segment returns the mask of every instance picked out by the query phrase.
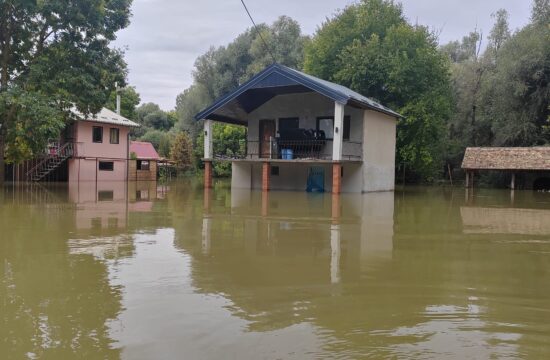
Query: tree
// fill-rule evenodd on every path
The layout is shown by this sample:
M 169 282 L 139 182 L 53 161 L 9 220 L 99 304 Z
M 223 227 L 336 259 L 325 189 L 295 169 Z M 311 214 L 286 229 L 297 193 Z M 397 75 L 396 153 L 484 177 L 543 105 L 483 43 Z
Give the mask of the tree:
M 134 87 L 129 86 L 118 90 L 119 92 L 121 105 L 120 106 L 121 115 L 128 119 L 135 121 L 137 116 L 136 108 L 139 104 L 141 100 L 139 95 Z M 116 111 L 116 91 L 112 91 L 110 95 L 107 104 L 104 106 L 113 111 Z
M 436 38 L 426 27 L 408 24 L 404 17 L 401 5 L 387 0 L 364 0 L 359 3 L 347 7 L 322 25 L 306 48 L 304 64 L 306 72 L 349 87 L 358 92 L 375 99 L 403 114 L 406 118 L 398 123 L 397 162 L 417 171 L 417 174 L 427 179 L 433 177 L 442 166 L 441 148 L 444 141 L 445 127 L 449 117 L 451 104 L 448 60 L 438 49 Z
M 178 132 L 174 139 L 170 152 L 170 158 L 176 162 L 177 169 L 185 170 L 191 167 L 192 165 L 193 149 L 191 140 L 186 132 Z
M 177 97 L 176 111 L 179 118 L 175 128 L 188 132 L 196 145 L 203 123 L 195 120 L 193 116 L 217 98 L 233 90 L 267 65 L 273 62 L 270 52 L 266 50 L 265 46 L 255 29 L 248 29 L 225 47 L 212 48 L 196 59 L 193 74 L 194 83 Z M 301 34 L 301 30 L 297 22 L 286 16 L 282 16 L 271 25 L 259 24 L 258 29 L 266 41 L 276 61 L 284 65 L 296 68 L 301 68 L 303 57 L 303 48 L 308 39 Z
M 74 106 L 83 113 L 97 113 L 106 102 L 115 82 L 124 84 L 126 67 L 120 51 L 109 47 L 110 42 L 115 39 L 115 33 L 129 24 L 130 0 L 108 1 L 93 0 L 43 1 L 27 1 L 5 0 L 0 2 L 0 181 L 4 181 L 4 165 L 5 149 L 16 158 L 8 158 L 8 162 L 30 157 L 42 150 L 48 138 L 57 136 L 66 119 L 71 116 L 69 109 Z

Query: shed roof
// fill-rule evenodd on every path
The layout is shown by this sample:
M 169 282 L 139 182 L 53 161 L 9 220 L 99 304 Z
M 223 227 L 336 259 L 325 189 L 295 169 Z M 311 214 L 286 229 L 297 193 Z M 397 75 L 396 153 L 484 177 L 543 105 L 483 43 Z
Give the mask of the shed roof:
M 316 92 L 340 103 L 381 112 L 394 117 L 402 117 L 401 115 L 377 102 L 341 85 L 330 82 L 285 66 L 276 63 L 271 65 L 231 92 L 219 98 L 211 106 L 195 115 L 196 120 L 204 119 L 241 124 L 246 124 L 239 113 L 249 113 L 277 95 L 283 94 L 307 92 Z M 236 105 L 234 110 L 223 112 L 217 111 L 230 103 Z
M 471 147 L 466 149 L 462 165 L 462 169 L 479 170 L 550 170 L 550 146 L 546 147 Z
M 71 111 L 75 114 L 78 119 L 82 121 L 89 121 L 101 123 L 131 127 L 139 127 L 140 125 L 126 118 L 121 115 L 106 108 L 102 108 L 99 113 L 94 115 L 90 115 L 86 116 L 74 108 Z
M 160 157 L 154 147 L 150 142 L 132 141 L 130 143 L 130 153 L 135 153 L 138 159 L 153 160 L 158 160 Z

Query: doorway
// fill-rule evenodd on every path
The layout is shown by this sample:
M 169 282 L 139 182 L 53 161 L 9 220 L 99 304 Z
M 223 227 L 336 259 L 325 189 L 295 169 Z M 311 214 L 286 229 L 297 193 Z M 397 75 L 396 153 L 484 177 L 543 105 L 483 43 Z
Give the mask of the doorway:
M 270 140 L 275 137 L 276 127 L 275 120 L 260 120 L 259 126 L 260 152 L 260 158 L 270 158 L 272 150 L 270 144 L 271 144 Z

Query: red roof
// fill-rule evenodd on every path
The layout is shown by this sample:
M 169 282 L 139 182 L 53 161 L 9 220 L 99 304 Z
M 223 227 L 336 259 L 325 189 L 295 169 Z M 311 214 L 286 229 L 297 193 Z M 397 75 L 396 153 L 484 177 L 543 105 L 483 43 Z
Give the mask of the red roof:
M 135 153 L 138 159 L 144 159 L 157 160 L 160 158 L 153 145 L 149 142 L 131 141 L 130 144 L 130 154 Z

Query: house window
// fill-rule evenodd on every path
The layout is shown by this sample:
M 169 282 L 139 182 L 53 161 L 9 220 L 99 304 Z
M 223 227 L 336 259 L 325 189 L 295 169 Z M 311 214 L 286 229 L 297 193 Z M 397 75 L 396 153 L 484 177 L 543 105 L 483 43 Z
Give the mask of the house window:
M 271 175 L 274 176 L 278 176 L 279 174 L 279 166 L 271 166 Z
M 96 143 L 102 143 L 103 141 L 103 128 L 101 127 L 94 126 L 93 129 L 93 142 Z
M 114 169 L 114 162 L 110 161 L 99 161 L 98 165 L 98 169 L 101 171 L 113 171 Z
M 332 140 L 334 137 L 334 117 L 329 116 L 325 117 L 321 117 L 317 118 L 317 130 L 320 130 L 324 131 L 326 139 Z M 350 141 L 350 116 L 344 116 L 343 133 L 343 140 Z
M 110 143 L 113 144 L 119 144 L 119 129 L 117 128 L 110 128 Z
M 137 170 L 144 170 L 149 171 L 150 169 L 150 162 L 146 160 L 138 160 L 137 163 Z
M 298 129 L 299 127 L 299 118 L 297 117 L 292 117 L 288 118 L 279 118 L 279 132 L 284 132 L 288 130 L 294 129 Z
M 333 117 L 322 117 L 317 119 L 317 131 L 323 131 L 326 139 L 333 139 L 334 133 L 334 121 Z
M 112 201 L 114 198 L 114 191 L 98 191 L 98 197 L 97 195 L 98 201 Z
M 344 116 L 343 133 L 343 140 L 348 141 L 350 140 L 350 116 Z

